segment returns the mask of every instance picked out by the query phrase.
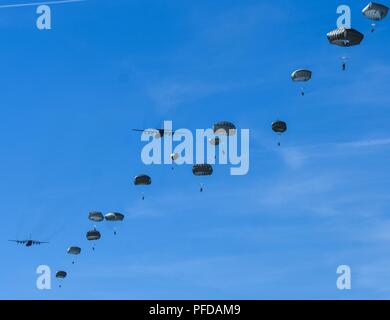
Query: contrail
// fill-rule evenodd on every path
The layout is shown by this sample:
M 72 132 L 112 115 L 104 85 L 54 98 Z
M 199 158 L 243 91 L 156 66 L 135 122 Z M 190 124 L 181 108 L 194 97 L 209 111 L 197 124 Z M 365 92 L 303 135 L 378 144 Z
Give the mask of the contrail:
M 30 3 L 11 4 L 5 5 L 0 5 L 0 9 L 9 8 L 13 8 L 24 7 L 33 6 L 48 5 L 59 4 L 72 3 L 83 2 L 87 0 L 59 0 L 57 1 L 49 1 Z

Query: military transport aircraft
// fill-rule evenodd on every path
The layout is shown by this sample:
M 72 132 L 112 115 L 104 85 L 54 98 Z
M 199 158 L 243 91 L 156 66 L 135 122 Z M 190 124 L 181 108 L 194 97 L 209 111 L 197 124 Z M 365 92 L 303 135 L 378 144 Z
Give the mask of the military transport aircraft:
M 30 247 L 34 245 L 48 244 L 47 243 L 49 242 L 44 242 L 33 240 L 8 240 L 11 242 L 16 242 L 18 244 L 25 245 L 26 247 Z
M 145 130 L 141 129 L 132 129 L 132 131 L 138 132 L 142 132 L 147 135 L 154 136 L 157 138 L 162 138 L 165 136 L 173 136 L 175 133 L 175 131 L 168 130 L 164 129 L 149 129 Z

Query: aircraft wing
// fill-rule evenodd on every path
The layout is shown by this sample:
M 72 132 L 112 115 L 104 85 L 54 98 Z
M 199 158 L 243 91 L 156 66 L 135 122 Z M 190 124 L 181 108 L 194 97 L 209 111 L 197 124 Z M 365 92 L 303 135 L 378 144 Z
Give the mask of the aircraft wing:
M 177 130 L 173 130 L 155 129 L 132 129 L 132 131 L 139 132 L 143 132 L 146 134 L 151 134 L 162 133 L 165 135 L 172 135 L 172 136 L 176 133 L 180 134 L 182 135 L 188 133 L 183 131 Z
M 48 244 L 49 242 L 36 241 L 32 241 L 33 244 L 35 245 Z
M 178 130 L 174 130 L 176 131 L 169 131 L 168 134 L 175 135 L 175 134 L 182 135 L 187 135 L 188 133 L 188 131 Z
M 160 133 L 160 130 L 156 129 L 132 129 L 132 131 L 146 133 L 144 134 L 150 135 L 154 135 Z
M 22 240 L 24 241 L 18 240 L 7 240 L 11 242 L 16 242 L 18 244 L 25 244 L 27 241 Z

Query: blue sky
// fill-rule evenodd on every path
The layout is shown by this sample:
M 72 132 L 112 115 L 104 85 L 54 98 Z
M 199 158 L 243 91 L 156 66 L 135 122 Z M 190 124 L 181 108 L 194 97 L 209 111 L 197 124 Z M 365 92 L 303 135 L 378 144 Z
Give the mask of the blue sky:
M 370 22 L 359 13 L 366 1 L 238 1 L 90 0 L 85 2 L 52 6 L 53 30 L 40 32 L 35 26 L 36 7 L 0 9 L 1 54 L 0 91 L 1 198 L 0 249 L 2 253 L 0 272 L 0 298 L 37 299 L 316 299 L 390 298 L 390 224 L 389 209 L 390 107 L 389 20 L 380 23 L 375 34 L 370 34 Z M 248 176 L 231 177 L 227 166 L 216 166 L 214 176 L 206 180 L 206 192 L 199 194 L 199 181 L 191 175 L 191 167 L 144 166 L 139 157 L 143 145 L 130 128 L 160 126 L 164 120 L 172 120 L 177 128 L 209 128 L 215 121 L 228 120 L 251 131 L 251 166 Z M 336 9 L 339 4 L 352 5 L 352 26 L 367 34 L 361 46 L 346 50 L 327 44 L 326 33 L 336 27 Z M 93 227 L 86 215 L 92 210 L 124 212 L 126 218 L 115 238 L 109 226 L 100 225 L 103 236 L 94 253 L 85 238 L 86 231 Z M 54 270 L 65 269 L 70 274 L 60 290 L 54 281 L 51 291 L 38 291 L 35 286 L 37 265 L 48 264 Z M 305 98 L 300 97 L 300 88 L 290 81 L 290 72 L 301 67 L 313 69 L 313 80 L 307 85 Z M 343 263 L 352 267 L 352 291 L 343 292 L 336 289 L 337 267 Z M 153 178 L 153 185 L 146 190 L 146 201 L 140 201 L 140 191 L 132 186 L 132 177 L 140 173 L 149 173 Z M 288 121 L 289 129 L 279 149 L 269 124 L 277 118 Z M 16 238 L 26 238 L 30 235 L 51 244 L 32 248 L 19 247 L 6 240 Z M 80 245 L 84 250 L 74 266 L 65 252 L 69 245 Z M 340 72 L 340 58 L 343 54 L 350 57 L 348 72 Z

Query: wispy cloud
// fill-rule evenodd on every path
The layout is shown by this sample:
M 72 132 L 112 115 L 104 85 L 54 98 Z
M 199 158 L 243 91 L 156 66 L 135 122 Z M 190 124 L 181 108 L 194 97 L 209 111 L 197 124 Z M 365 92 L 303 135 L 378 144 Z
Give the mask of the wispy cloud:
M 174 280 L 178 283 L 182 283 L 184 287 L 194 286 L 217 290 L 237 290 L 242 291 L 245 287 L 246 292 L 255 290 L 267 284 L 269 285 L 287 278 L 291 268 L 282 268 L 276 269 L 269 263 L 264 262 L 260 271 L 257 262 L 258 256 L 244 255 L 239 256 L 220 256 L 176 259 L 172 261 L 167 261 L 157 258 L 149 258 L 143 263 L 135 263 L 129 259 L 128 263 L 122 263 L 109 269 L 102 267 L 97 267 L 85 273 L 76 275 L 79 277 L 100 278 L 107 277 L 110 279 L 131 279 L 144 278 L 153 279 L 153 278 Z
M 390 261 L 385 259 L 385 257 L 377 258 L 371 261 L 372 262 L 367 262 L 363 265 L 358 265 L 356 269 L 357 270 L 353 269 L 354 274 L 353 275 L 357 286 L 366 292 L 366 298 L 373 299 L 371 298 L 379 299 L 378 295 L 380 295 L 382 299 L 390 299 L 390 274 L 389 276 Z
M 171 80 L 156 84 L 148 88 L 148 94 L 160 112 L 170 111 L 171 109 L 183 104 L 191 103 L 213 95 L 225 93 L 231 91 L 238 90 L 246 87 L 259 85 L 256 83 L 237 83 L 189 82 L 182 82 Z
M 208 22 L 200 32 L 200 36 L 215 42 L 230 41 L 235 38 L 255 33 L 258 27 L 267 27 L 278 24 L 285 23 L 288 18 L 288 13 L 276 4 L 257 3 L 259 4 L 251 5 L 240 4 L 229 10 L 222 12 L 211 19 L 208 17 Z
M 278 178 L 276 183 L 268 185 L 261 190 L 261 196 L 258 197 L 257 201 L 261 208 L 264 208 L 280 210 L 282 208 L 289 208 L 296 213 L 293 214 L 303 215 L 313 213 L 323 215 L 333 215 L 337 212 L 334 207 L 329 201 L 329 197 L 334 194 L 335 190 L 339 189 L 343 179 L 336 176 L 329 175 L 321 175 L 305 177 L 299 176 L 282 177 Z M 285 210 L 279 211 L 284 214 Z
M 364 154 L 370 152 L 374 152 L 377 148 L 390 146 L 390 138 L 384 137 L 386 138 L 380 138 L 364 139 L 347 142 L 330 143 L 326 143 L 313 145 L 284 147 L 278 151 L 282 157 L 286 165 L 292 169 L 299 169 L 308 164 L 310 160 L 315 159 L 317 160 L 321 158 L 338 157 L 349 157 L 358 154 Z
M 304 165 L 307 158 L 307 153 L 306 153 L 302 150 L 298 148 L 284 148 L 281 152 L 281 154 L 285 163 L 291 168 L 294 169 L 298 169 L 302 167 Z
M 346 148 L 344 147 L 351 148 L 367 148 L 385 146 L 390 145 L 390 138 L 386 138 L 382 139 L 372 139 L 356 141 L 345 143 L 341 143 L 336 145 L 337 147 Z

